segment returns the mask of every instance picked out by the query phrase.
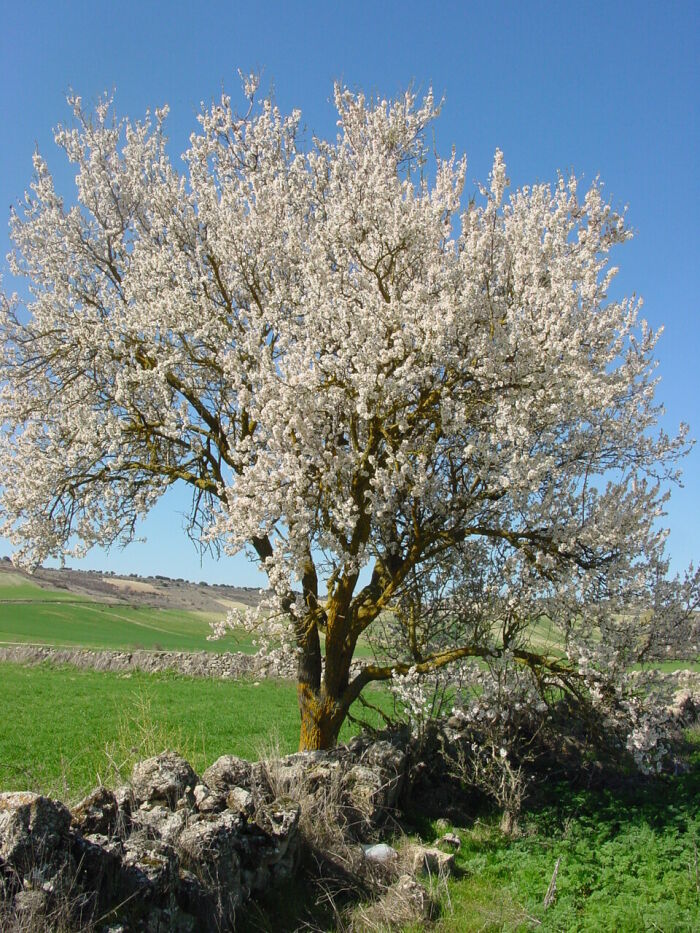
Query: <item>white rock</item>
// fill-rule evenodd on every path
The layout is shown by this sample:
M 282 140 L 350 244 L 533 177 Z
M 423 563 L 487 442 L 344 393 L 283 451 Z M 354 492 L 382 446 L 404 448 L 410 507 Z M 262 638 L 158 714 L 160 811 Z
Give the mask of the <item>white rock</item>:
M 378 843 L 376 844 L 367 844 L 362 846 L 365 857 L 369 861 L 384 865 L 390 865 L 394 863 L 398 860 L 398 851 L 386 843 Z

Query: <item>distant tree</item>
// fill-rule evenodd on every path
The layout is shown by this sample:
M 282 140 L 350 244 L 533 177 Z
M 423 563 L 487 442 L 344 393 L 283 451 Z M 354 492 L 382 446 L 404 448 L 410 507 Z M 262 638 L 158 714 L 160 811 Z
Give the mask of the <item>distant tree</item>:
M 12 219 L 11 272 L 27 281 L 30 298 L 2 296 L 0 385 L 2 530 L 18 547 L 15 560 L 33 565 L 48 557 L 131 540 L 136 523 L 173 482 L 188 484 L 194 492 L 189 533 L 204 546 L 253 553 L 268 575 L 277 612 L 267 614 L 268 635 L 289 639 L 297 653 L 302 749 L 332 746 L 351 705 L 369 683 L 425 674 L 467 658 L 509 658 L 543 688 L 582 694 L 591 670 L 619 669 L 658 643 L 677 645 L 686 637 L 698 579 L 660 592 L 666 570 L 659 516 L 686 439 L 657 431 L 653 353 L 656 337 L 637 316 L 638 301 L 610 299 L 609 250 L 631 236 L 595 182 L 581 198 L 574 176 L 507 194 L 503 155 L 497 150 L 488 188 L 463 205 L 466 160 L 432 158 L 425 130 L 439 112 L 432 95 L 373 101 L 336 85 L 338 138 L 298 145 L 299 111 L 284 117 L 250 78 L 243 83 L 250 107 L 238 116 L 227 96 L 203 111 L 180 172 L 167 157 L 163 108 L 139 123 L 117 122 L 107 99 L 91 114 L 73 97 L 74 126 L 57 130 L 54 140 L 76 167 L 76 202 L 65 204 L 38 152 L 30 191 Z M 350 665 L 360 636 L 382 623 L 392 630 L 392 646 L 382 659 Z M 549 648 L 535 622 L 546 614 L 564 654 Z

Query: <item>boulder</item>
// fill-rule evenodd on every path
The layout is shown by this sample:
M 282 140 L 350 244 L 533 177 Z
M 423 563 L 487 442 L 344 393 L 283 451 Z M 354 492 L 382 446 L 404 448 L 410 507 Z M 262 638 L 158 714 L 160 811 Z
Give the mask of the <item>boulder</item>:
M 239 837 L 244 822 L 239 815 L 227 811 L 210 820 L 202 820 L 186 827 L 179 837 L 178 850 L 182 866 L 189 873 L 181 878 L 180 903 L 203 923 L 212 924 L 204 929 L 232 926 L 236 910 L 243 901 L 239 847 Z
M 380 770 L 391 780 L 393 796 L 392 806 L 395 801 L 397 791 L 404 774 L 406 765 L 406 751 L 388 741 L 378 740 L 369 745 L 363 756 L 363 760 L 372 767 Z
M 228 808 L 236 812 L 240 812 L 247 817 L 251 817 L 255 809 L 254 799 L 252 793 L 244 788 L 240 787 L 232 787 L 225 799 L 225 803 Z
M 386 741 L 381 740 L 370 744 L 361 756 L 361 763 L 355 764 L 344 772 L 342 779 L 343 798 L 350 810 L 349 821 L 359 838 L 371 837 L 373 832 L 397 805 L 405 773 L 407 758 L 405 752 Z
M 121 859 L 122 851 L 120 843 L 101 834 L 91 834 L 84 837 L 79 832 L 74 835 L 71 846 L 74 861 L 77 866 L 76 876 L 71 880 L 75 892 L 84 892 L 86 899 L 84 910 L 87 917 L 97 911 L 101 914 L 110 907 L 121 884 L 120 878 L 122 867 Z
M 416 919 L 428 920 L 432 906 L 428 891 L 410 875 L 405 874 L 400 876 L 390 889 L 398 903 L 409 906 Z M 387 899 L 391 900 L 391 893 Z
M 297 753 L 266 763 L 268 782 L 274 789 L 275 794 L 299 799 L 303 796 L 315 796 L 317 792 L 327 789 L 334 777 L 338 774 L 340 766 L 339 757 L 343 750 L 335 749 L 330 751 L 314 751 Z
M 94 790 L 71 810 L 72 825 L 80 830 L 83 835 L 95 833 L 112 835 L 117 828 L 119 816 L 119 808 L 116 795 L 105 787 L 101 786 Z
M 180 835 L 188 823 L 188 812 L 183 809 L 173 811 L 163 806 L 144 806 L 132 813 L 132 833 L 140 833 L 148 839 L 159 839 L 170 845 L 175 845 Z
M 159 841 L 153 841 L 131 836 L 124 845 L 119 883 L 119 894 L 124 901 L 134 902 L 134 909 L 139 913 L 147 913 L 152 907 L 171 906 L 174 902 L 178 880 L 179 860 L 177 852 L 171 847 Z
M 212 813 L 222 811 L 227 805 L 226 798 L 224 794 L 212 792 L 206 784 L 200 783 L 195 786 L 193 792 L 194 804 L 197 810 L 202 813 Z
M 255 825 L 262 830 L 272 847 L 272 854 L 265 854 L 264 859 L 268 865 L 281 861 L 289 851 L 295 858 L 299 845 L 298 827 L 301 809 L 299 804 L 294 800 L 288 797 L 279 797 L 269 804 L 258 807 L 255 813 Z
M 213 792 L 226 795 L 232 787 L 241 787 L 251 791 L 253 784 L 253 764 L 245 760 L 232 755 L 224 755 L 219 758 L 202 774 L 202 782 Z
M 453 853 L 446 853 L 435 847 L 428 847 L 417 844 L 412 844 L 404 849 L 402 854 L 403 860 L 408 866 L 411 874 L 435 874 L 441 876 L 452 874 L 455 864 L 455 857 Z
M 60 862 L 68 840 L 71 817 L 70 811 L 61 803 L 38 794 L 27 792 L 0 793 L 0 859 L 13 869 L 22 872 L 39 864 Z
M 173 751 L 165 751 L 159 755 L 137 763 L 133 769 L 131 783 L 133 796 L 136 804 L 151 803 L 162 803 L 174 810 L 187 791 L 191 791 L 199 782 L 197 775 L 186 760 Z
M 430 918 L 432 910 L 432 903 L 426 889 L 410 875 L 404 874 L 386 888 L 381 896 L 368 905 L 360 905 L 350 913 L 347 925 L 343 928 L 350 933 L 364 933 L 368 930 L 396 930 L 408 927 L 412 929 L 424 929 L 426 923 Z
M 132 810 L 137 806 L 131 785 L 127 783 L 119 786 L 115 789 L 114 794 L 118 810 L 118 817 L 116 831 L 118 834 L 124 837 L 129 834 Z

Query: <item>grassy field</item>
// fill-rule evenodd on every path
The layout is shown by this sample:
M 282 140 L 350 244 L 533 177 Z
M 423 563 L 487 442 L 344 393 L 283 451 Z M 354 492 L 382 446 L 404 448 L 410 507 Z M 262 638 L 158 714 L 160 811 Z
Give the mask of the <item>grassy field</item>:
M 0 602 L 10 602 L 30 600 L 30 601 L 73 602 L 81 599 L 67 590 L 43 588 L 14 574 L 3 573 L 0 584 Z
M 239 651 L 252 652 L 256 650 L 248 633 L 234 633 L 214 642 L 206 640 L 211 631 L 209 623 L 213 618 L 212 613 L 179 611 L 102 602 L 80 597 L 66 591 L 43 588 L 24 580 L 0 586 L 0 643 L 27 643 L 114 649 L 144 648 L 183 651 Z
M 202 679 L 166 674 L 96 672 L 44 665 L 29 667 L 0 662 L 0 790 L 32 789 L 74 801 L 101 781 L 110 785 L 129 776 L 133 762 L 171 747 L 179 751 L 201 772 L 221 754 L 234 754 L 255 760 L 265 748 L 278 747 L 280 755 L 296 751 L 299 735 L 299 720 L 294 683 L 264 679 L 260 683 Z M 355 730 L 347 723 L 340 739 L 347 740 Z

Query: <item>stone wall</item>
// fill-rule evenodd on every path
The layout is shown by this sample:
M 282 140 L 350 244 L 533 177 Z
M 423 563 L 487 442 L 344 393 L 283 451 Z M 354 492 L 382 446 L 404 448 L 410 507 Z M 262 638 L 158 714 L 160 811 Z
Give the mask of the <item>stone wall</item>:
M 136 670 L 151 673 L 172 672 L 195 677 L 227 679 L 261 679 L 265 678 L 296 679 L 296 659 L 287 652 L 275 649 L 251 654 L 240 652 L 217 653 L 204 651 L 194 652 L 137 649 L 127 650 L 90 649 L 41 645 L 0 646 L 0 662 L 6 661 L 28 665 L 37 665 L 45 663 L 60 665 L 66 664 L 83 669 L 99 671 L 127 672 Z M 352 662 L 351 675 L 361 666 L 361 662 Z
M 135 765 L 130 783 L 114 791 L 99 786 L 71 811 L 59 801 L 26 792 L 0 793 L 0 927 L 24 929 L 23 922 L 31 917 L 37 928 L 50 929 L 59 911 L 66 928 L 83 929 L 98 921 L 97 930 L 195 933 L 231 929 L 249 897 L 270 889 L 296 872 L 301 856 L 299 821 L 305 794 L 313 794 L 334 782 L 346 825 L 357 840 L 369 838 L 396 805 L 405 773 L 406 751 L 390 742 L 355 739 L 350 745 L 329 751 L 294 755 L 272 763 L 252 763 L 229 755 L 220 758 L 200 776 L 178 754 L 168 751 Z
M 0 646 L 0 661 L 8 661 L 30 665 L 45 663 L 66 664 L 85 669 L 120 672 L 137 670 L 152 673 L 171 671 L 190 676 L 233 679 L 260 677 L 294 678 L 296 674 L 295 659 L 280 652 L 249 654 L 240 652 L 232 653 L 158 651 L 142 650 L 94 650 L 78 648 L 31 645 Z

